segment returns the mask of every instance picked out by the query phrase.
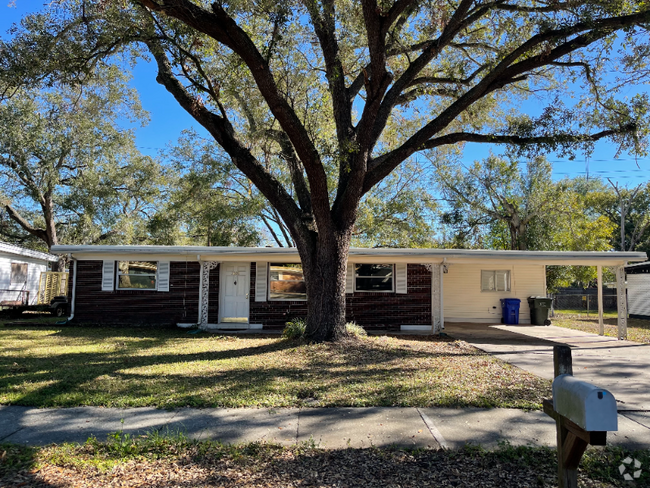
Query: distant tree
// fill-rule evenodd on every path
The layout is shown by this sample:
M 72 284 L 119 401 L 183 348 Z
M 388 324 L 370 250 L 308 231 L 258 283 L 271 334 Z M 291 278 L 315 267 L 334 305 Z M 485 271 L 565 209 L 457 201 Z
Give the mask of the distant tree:
M 551 177 L 551 166 L 545 158 L 539 157 L 529 160 L 521 170 L 516 159 L 505 159 L 493 156 L 481 162 L 476 162 L 465 170 L 455 165 L 438 164 L 436 178 L 443 196 L 451 208 L 449 215 L 467 215 L 473 220 L 477 214 L 483 219 L 481 223 L 493 225 L 491 247 L 523 250 L 530 249 L 532 242 L 531 226 L 550 213 L 558 210 L 561 205 L 562 186 L 554 184 Z M 507 231 L 507 243 L 499 242 L 502 228 Z
M 149 224 L 150 232 L 157 237 L 160 244 L 195 244 L 213 246 L 256 246 L 262 243 L 263 237 L 259 227 L 260 219 L 269 226 L 271 232 L 275 232 L 268 220 L 274 216 L 266 200 L 245 176 L 236 167 L 215 142 L 204 139 L 193 131 L 186 131 L 172 148 L 165 155 L 165 159 L 172 167 L 175 175 L 170 183 L 169 199 L 159 209 Z M 278 241 L 279 246 L 288 242 Z
M 595 192 L 590 196 L 590 200 L 598 210 L 610 220 L 617 230 L 612 241 L 614 248 L 623 251 L 650 250 L 650 183 L 640 184 L 630 189 L 608 180 L 609 186 L 599 192 Z
M 436 223 L 439 218 L 438 203 L 425 183 L 427 179 L 424 174 L 424 169 L 415 164 L 405 164 L 396 170 L 381 183 L 368 192 L 360 202 L 359 213 L 352 236 L 352 245 L 362 247 L 390 247 L 395 248 L 434 247 L 438 245 Z
M 552 181 L 552 167 L 544 158 L 536 158 L 522 166 L 514 160 L 493 157 L 481 162 L 477 162 L 466 171 L 455 168 L 440 168 L 439 175 L 442 193 L 451 205 L 451 210 L 445 214 L 448 221 L 453 216 L 458 219 L 453 223 L 460 229 L 466 221 L 465 229 L 473 229 L 473 243 L 479 235 L 481 247 L 496 249 L 577 251 L 602 251 L 611 249 L 611 240 L 614 228 L 607 218 L 595 212 L 589 207 L 588 198 L 589 192 L 583 193 L 583 184 L 566 179 L 556 182 Z M 595 269 L 582 266 L 550 267 L 547 271 L 547 285 L 550 291 L 573 283 L 588 284 L 596 278 Z M 458 239 L 470 242 L 465 233 Z
M 139 239 L 142 234 L 134 229 L 151 213 L 160 189 L 161 169 L 155 161 L 139 154 L 135 146 L 132 132 L 118 128 L 118 118 L 137 122 L 144 118 L 135 93 L 127 87 L 126 80 L 117 68 L 107 68 L 84 85 L 72 86 L 59 85 L 30 90 L 19 90 L 0 103 L 0 197 L 5 224 L 9 218 L 14 225 L 0 228 L 10 238 L 24 241 L 25 233 L 41 241 L 48 250 L 63 239 L 67 243 L 126 242 Z

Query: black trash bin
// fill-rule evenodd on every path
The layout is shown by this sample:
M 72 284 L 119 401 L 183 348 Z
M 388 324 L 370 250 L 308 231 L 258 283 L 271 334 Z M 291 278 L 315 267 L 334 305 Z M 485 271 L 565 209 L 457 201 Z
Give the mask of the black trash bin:
M 528 297 L 528 303 L 530 308 L 531 322 L 532 325 L 550 325 L 549 314 L 553 299 L 544 297 Z
M 509 298 L 509 299 L 500 299 L 502 310 L 502 319 L 504 324 L 516 325 L 519 324 L 519 319 L 520 299 Z

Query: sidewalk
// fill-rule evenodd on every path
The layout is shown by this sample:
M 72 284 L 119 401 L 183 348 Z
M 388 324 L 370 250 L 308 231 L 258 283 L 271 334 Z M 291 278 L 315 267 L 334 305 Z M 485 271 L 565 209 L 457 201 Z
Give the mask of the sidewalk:
M 176 433 L 180 432 L 193 439 L 209 439 L 229 443 L 260 441 L 287 445 L 313 441 L 316 446 L 329 449 L 398 446 L 429 449 L 459 448 L 468 443 L 479 444 L 487 448 L 496 447 L 500 441 L 507 441 L 514 445 L 555 446 L 555 423 L 541 411 L 526 412 L 514 409 L 478 409 L 374 407 L 370 408 L 237 409 L 183 409 L 168 411 L 151 408 L 120 409 L 93 407 L 83 407 L 60 409 L 40 409 L 16 406 L 0 406 L 0 442 L 36 445 L 67 442 L 83 443 L 92 435 L 103 441 L 109 433 L 120 431 L 134 435 L 155 431 Z M 608 433 L 608 444 L 633 449 L 650 448 L 650 412 L 619 414 L 619 432 Z

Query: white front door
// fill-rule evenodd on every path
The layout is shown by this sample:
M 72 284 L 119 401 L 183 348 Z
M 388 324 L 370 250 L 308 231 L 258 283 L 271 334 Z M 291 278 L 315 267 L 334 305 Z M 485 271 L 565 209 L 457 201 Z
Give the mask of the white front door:
M 249 295 L 250 263 L 222 263 L 220 281 L 220 323 L 245 324 L 247 325 L 249 321 Z

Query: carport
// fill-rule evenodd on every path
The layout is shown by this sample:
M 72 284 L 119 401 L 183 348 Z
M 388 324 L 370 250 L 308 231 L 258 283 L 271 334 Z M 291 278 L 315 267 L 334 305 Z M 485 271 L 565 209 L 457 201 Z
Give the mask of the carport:
M 597 276 L 597 295 L 599 335 L 604 336 L 603 304 L 603 266 L 614 270 L 616 277 L 616 283 L 618 340 L 627 340 L 627 304 L 625 267 L 631 262 L 645 261 L 647 257 L 645 252 L 590 252 L 578 251 L 574 252 L 546 251 L 518 251 L 454 250 L 458 255 L 451 254 L 445 255 L 445 274 L 448 267 L 449 275 L 445 275 L 442 321 L 446 329 L 450 323 L 473 323 L 494 323 L 499 321 L 501 317 L 500 310 L 489 319 L 474 320 L 467 315 L 461 315 L 463 308 L 476 308 L 475 303 L 485 304 L 484 298 L 492 294 L 472 288 L 478 280 L 467 279 L 471 270 L 482 273 L 484 269 L 499 267 L 506 269 L 510 265 L 515 272 L 519 271 L 516 279 L 519 284 L 517 292 L 509 295 L 503 294 L 498 298 L 521 298 L 522 310 L 527 312 L 526 297 L 533 295 L 546 295 L 546 266 L 580 266 L 595 267 Z M 453 276 L 457 267 L 463 269 L 460 277 Z

